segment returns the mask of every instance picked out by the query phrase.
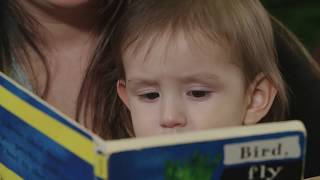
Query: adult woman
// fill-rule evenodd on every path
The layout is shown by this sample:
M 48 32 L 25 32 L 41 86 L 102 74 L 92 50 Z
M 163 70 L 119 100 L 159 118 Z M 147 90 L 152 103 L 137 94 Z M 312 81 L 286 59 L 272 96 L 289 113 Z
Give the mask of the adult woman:
M 109 34 L 111 35 L 112 27 L 117 16 L 125 4 L 126 0 L 74 0 L 70 1 L 58 0 L 28 0 L 24 1 L 16 0 L 2 0 L 0 3 L 0 70 L 20 83 L 72 118 L 76 119 L 90 128 L 94 129 L 92 125 L 90 117 L 85 120 L 83 114 L 83 108 L 77 105 L 81 100 L 82 97 L 78 96 L 80 89 L 85 89 L 83 92 L 89 91 L 85 84 L 91 79 L 90 75 L 91 67 L 97 59 L 102 58 L 99 55 L 100 47 L 108 43 Z

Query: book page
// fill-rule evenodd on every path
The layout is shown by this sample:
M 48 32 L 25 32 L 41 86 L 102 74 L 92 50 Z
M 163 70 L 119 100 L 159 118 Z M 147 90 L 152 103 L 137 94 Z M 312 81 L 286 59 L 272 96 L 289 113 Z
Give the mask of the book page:
M 0 165 L 0 169 L 4 169 L 0 173 L 1 180 L 9 180 L 14 176 L 26 179 L 93 179 L 96 175 L 99 176 L 106 173 L 96 170 L 96 164 L 99 156 L 96 152 L 96 146 L 91 134 L 86 130 L 59 112 L 42 100 L 26 90 L 8 78 L 4 74 L 0 73 Z

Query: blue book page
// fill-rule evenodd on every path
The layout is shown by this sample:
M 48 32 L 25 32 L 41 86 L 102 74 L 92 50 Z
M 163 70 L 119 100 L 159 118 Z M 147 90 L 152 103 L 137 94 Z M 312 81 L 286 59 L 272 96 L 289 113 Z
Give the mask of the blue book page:
M 15 83 L 0 72 L 0 168 L 0 180 L 10 180 L 14 177 L 16 179 L 51 180 L 95 179 L 95 173 L 94 168 L 95 164 L 95 156 L 94 143 L 90 134 L 67 119 L 67 117 L 56 111 L 47 104 Z

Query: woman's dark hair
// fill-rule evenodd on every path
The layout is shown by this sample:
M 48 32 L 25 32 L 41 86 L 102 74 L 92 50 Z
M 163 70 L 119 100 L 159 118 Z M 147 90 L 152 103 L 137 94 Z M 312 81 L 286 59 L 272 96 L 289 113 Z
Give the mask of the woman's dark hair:
M 320 67 L 318 62 L 314 59 L 295 35 L 291 32 L 280 22 L 276 19 L 272 17 L 274 30 L 280 69 L 286 82 L 288 87 L 289 105 L 289 110 L 287 119 L 298 119 L 302 121 L 306 128 L 308 136 L 307 145 L 307 149 L 305 165 L 305 178 L 317 176 L 320 174 L 318 166 L 318 160 L 320 157 L 319 153 L 320 149 L 319 142 L 319 131 L 320 125 L 319 118 L 320 96 L 319 97 L 320 85 Z
M 37 30 L 34 26 L 39 25 L 36 20 L 31 17 L 19 4 L 17 0 L 1 0 L 0 5 L 0 71 L 10 75 L 15 63 L 20 65 L 22 71 L 23 70 L 29 75 L 28 79 L 35 88 L 35 93 L 44 98 L 46 95 L 49 88 L 49 84 L 50 74 L 48 73 L 47 64 L 43 55 L 39 49 L 36 43 L 43 43 L 37 35 Z M 39 60 L 46 73 L 46 82 L 45 87 L 41 92 L 37 88 L 37 84 L 35 80 L 35 76 L 33 68 L 30 59 L 35 60 Z M 31 58 L 30 55 L 34 54 L 38 56 L 37 58 Z
M 108 4 L 102 13 L 103 15 L 102 22 L 100 28 L 103 32 L 99 32 L 100 36 L 98 39 L 100 39 L 97 49 L 87 71 L 82 88 L 79 94 L 77 112 L 77 119 L 84 117 L 85 121 L 85 126 L 92 126 L 92 131 L 99 135 L 105 139 L 111 139 L 122 138 L 132 136 L 130 129 L 131 125 L 131 121 L 128 121 L 129 117 L 129 113 L 128 112 L 119 99 L 116 92 L 117 72 L 116 65 L 112 57 L 111 52 L 112 44 L 109 43 L 113 35 L 115 27 L 119 20 L 119 16 L 125 11 L 127 6 L 131 2 L 128 0 L 113 0 Z M 114 109 L 120 110 L 115 112 Z

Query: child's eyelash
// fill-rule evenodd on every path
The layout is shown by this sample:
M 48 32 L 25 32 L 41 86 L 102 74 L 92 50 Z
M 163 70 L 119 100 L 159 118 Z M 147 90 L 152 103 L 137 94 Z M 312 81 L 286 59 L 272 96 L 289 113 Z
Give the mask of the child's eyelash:
M 143 93 L 138 95 L 140 98 L 150 100 L 154 100 L 160 97 L 160 94 L 157 92 L 146 92 L 148 93 Z
M 191 97 L 196 98 L 202 98 L 207 96 L 211 94 L 213 92 L 206 90 L 190 90 L 192 91 L 188 91 L 186 94 Z

